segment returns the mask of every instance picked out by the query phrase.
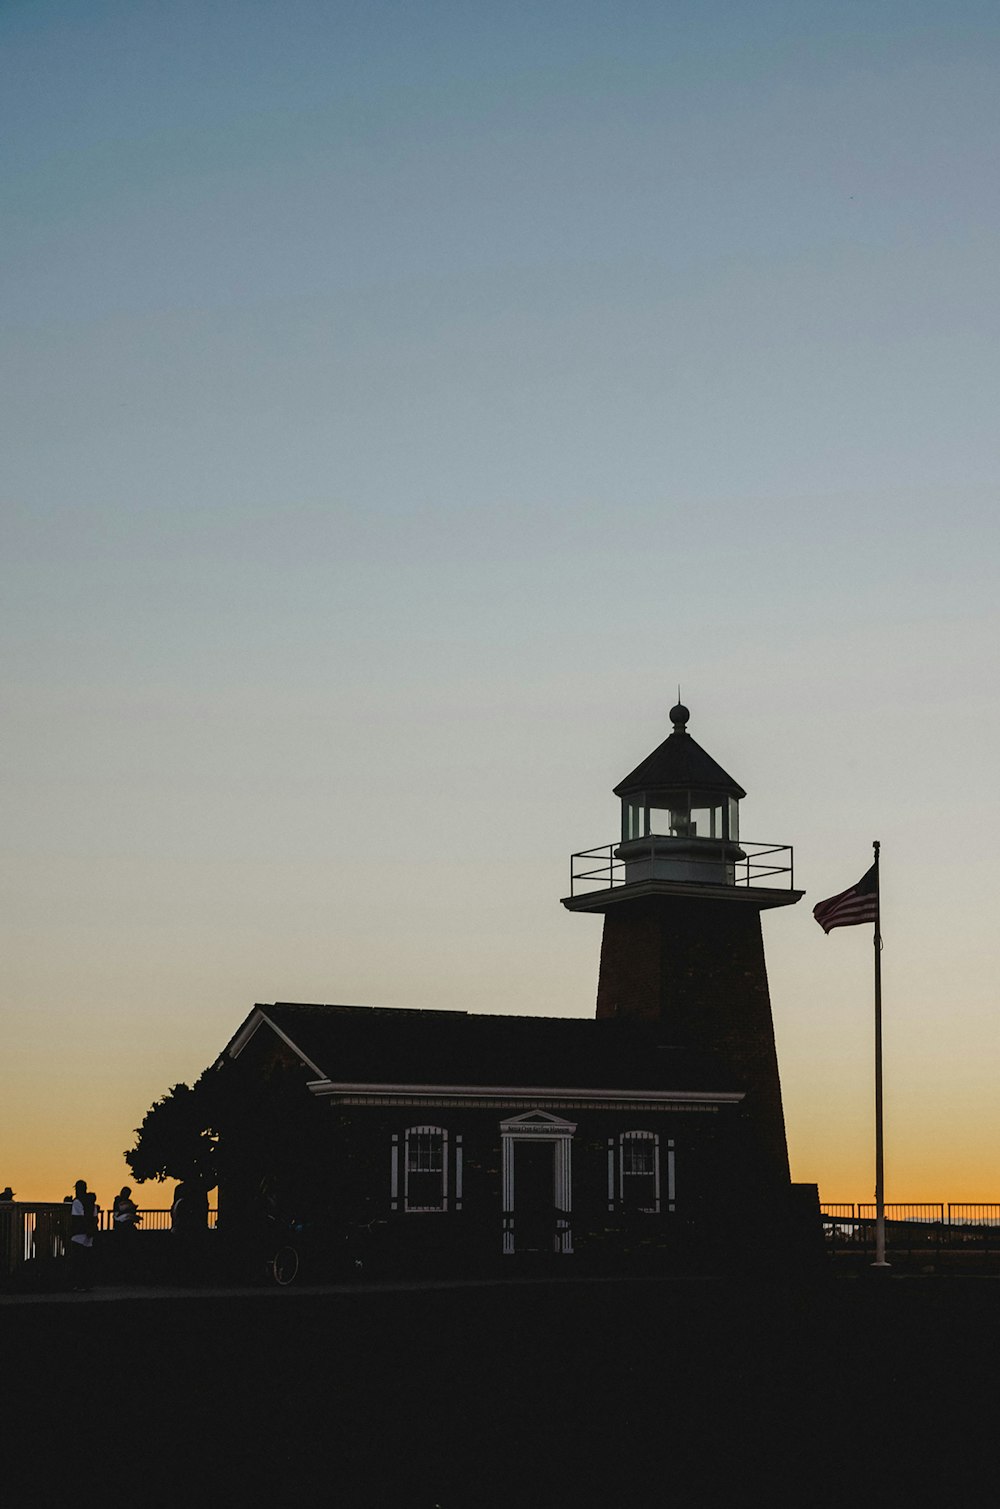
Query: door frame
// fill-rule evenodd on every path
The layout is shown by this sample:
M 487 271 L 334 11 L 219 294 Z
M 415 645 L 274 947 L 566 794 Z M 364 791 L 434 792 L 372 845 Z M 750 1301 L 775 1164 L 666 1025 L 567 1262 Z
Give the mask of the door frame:
M 515 1143 L 526 1141 L 550 1143 L 554 1149 L 554 1200 L 558 1213 L 552 1251 L 566 1256 L 573 1252 L 571 1219 L 572 1203 L 572 1141 L 577 1124 L 536 1108 L 500 1122 L 502 1183 L 502 1249 L 504 1256 L 516 1253 L 514 1154 Z

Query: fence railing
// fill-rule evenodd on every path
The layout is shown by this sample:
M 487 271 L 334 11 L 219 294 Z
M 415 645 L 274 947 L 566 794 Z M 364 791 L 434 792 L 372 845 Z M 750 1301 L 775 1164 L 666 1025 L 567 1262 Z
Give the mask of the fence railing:
M 963 1252 L 1000 1256 L 1000 1201 L 996 1202 L 938 1202 L 894 1203 L 885 1205 L 887 1250 L 898 1253 Z M 0 1204 L 0 1279 L 7 1278 L 25 1262 L 63 1257 L 70 1234 L 70 1208 L 67 1202 Z M 831 1252 L 862 1254 L 875 1249 L 876 1207 L 874 1203 L 824 1202 L 820 1205 L 826 1243 Z M 170 1209 L 161 1208 L 142 1208 L 139 1232 L 163 1232 L 171 1230 Z M 102 1210 L 99 1217 L 101 1232 L 110 1232 L 113 1225 L 112 1212 Z M 208 1211 L 209 1230 L 218 1228 L 218 1210 Z
M 49 1258 L 62 1256 L 69 1237 L 70 1219 L 69 1207 L 64 1202 L 29 1205 L 0 1204 L 0 1277 L 6 1277 L 24 1262 L 34 1257 Z
M 20 1265 L 33 1259 L 44 1260 L 63 1257 L 70 1237 L 70 1205 L 66 1202 L 0 1203 L 0 1278 L 9 1277 Z M 143 1209 L 138 1212 L 143 1217 L 138 1231 L 169 1231 L 171 1223 L 170 1209 Z M 110 1232 L 113 1226 L 112 1211 L 103 1210 L 98 1213 L 99 1231 Z M 208 1229 L 215 1230 L 218 1220 L 218 1211 L 213 1209 L 208 1212 Z
M 142 1219 L 138 1227 L 139 1231 L 162 1231 L 171 1229 L 171 1213 L 169 1208 L 165 1209 L 140 1209 L 138 1213 Z M 101 1231 L 111 1231 L 114 1225 L 113 1212 L 109 1210 L 102 1210 L 99 1217 Z M 216 1229 L 218 1220 L 218 1210 L 210 1209 L 208 1213 L 208 1226 L 210 1230 Z
M 886 1248 L 896 1251 L 945 1250 L 951 1251 L 974 1250 L 978 1252 L 1000 1253 L 1000 1202 L 920 1202 L 885 1204 Z M 833 1250 L 868 1250 L 874 1248 L 877 1211 L 875 1203 L 821 1203 L 826 1243 Z

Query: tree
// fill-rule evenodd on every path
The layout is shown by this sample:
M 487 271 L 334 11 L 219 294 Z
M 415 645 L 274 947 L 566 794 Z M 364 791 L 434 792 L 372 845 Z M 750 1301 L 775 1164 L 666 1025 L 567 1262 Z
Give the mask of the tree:
M 195 1182 L 207 1191 L 218 1183 L 217 1152 L 220 1112 L 217 1073 L 210 1069 L 202 1074 L 192 1088 L 181 1082 L 153 1104 L 136 1131 L 137 1142 L 132 1149 L 124 1152 L 124 1158 L 136 1181 L 175 1179 Z
M 299 1217 L 325 1198 L 331 1182 L 329 1106 L 308 1093 L 305 1070 L 298 1064 L 271 1063 L 251 1070 L 238 1062 L 222 1058 L 192 1085 L 178 1084 L 152 1105 L 136 1132 L 136 1145 L 123 1156 L 136 1181 L 172 1179 L 199 1185 L 203 1190 L 224 1187 L 228 1222 L 259 1205 Z

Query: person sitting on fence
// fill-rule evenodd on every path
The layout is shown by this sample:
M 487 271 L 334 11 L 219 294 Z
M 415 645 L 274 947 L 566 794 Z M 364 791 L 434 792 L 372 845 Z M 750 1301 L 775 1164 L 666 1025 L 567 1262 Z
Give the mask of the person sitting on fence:
M 113 1229 L 117 1235 L 127 1237 L 133 1233 L 142 1219 L 135 1203 L 131 1197 L 131 1188 L 125 1185 L 113 1200 Z
M 15 1198 L 14 1193 L 9 1183 L 3 1190 L 0 1190 L 0 1203 L 13 1203 Z
M 126 1277 L 134 1266 L 135 1254 L 134 1242 L 138 1224 L 142 1218 L 131 1196 L 131 1188 L 125 1185 L 114 1199 L 112 1205 L 113 1248 L 115 1256 L 115 1264 L 119 1277 Z
M 73 1292 L 86 1292 L 91 1289 L 93 1278 L 93 1246 L 98 1227 L 98 1218 L 95 1195 L 87 1189 L 86 1180 L 80 1179 L 75 1182 L 75 1194 L 71 1204 L 71 1234 L 69 1246 Z

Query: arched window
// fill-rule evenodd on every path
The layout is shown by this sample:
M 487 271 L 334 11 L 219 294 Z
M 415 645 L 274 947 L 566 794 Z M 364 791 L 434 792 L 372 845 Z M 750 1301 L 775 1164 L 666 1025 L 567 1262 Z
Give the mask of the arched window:
M 660 1167 L 658 1134 L 645 1130 L 631 1130 L 621 1133 L 619 1140 L 619 1198 L 624 1209 L 655 1213 L 660 1212 Z
M 444 1128 L 432 1126 L 415 1126 L 407 1129 L 404 1138 L 404 1209 L 408 1211 L 441 1211 L 447 1209 L 448 1195 L 448 1133 Z

